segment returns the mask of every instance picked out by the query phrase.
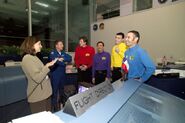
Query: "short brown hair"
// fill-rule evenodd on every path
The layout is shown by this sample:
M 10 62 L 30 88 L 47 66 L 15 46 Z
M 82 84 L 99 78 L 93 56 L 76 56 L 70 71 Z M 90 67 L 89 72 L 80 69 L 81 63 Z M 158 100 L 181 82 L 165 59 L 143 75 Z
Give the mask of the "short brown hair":
M 86 36 L 82 36 L 78 39 L 81 40 L 81 39 L 85 42 L 86 42 L 87 45 L 88 43 L 88 38 Z
M 127 33 L 133 33 L 134 35 L 134 36 L 138 38 L 137 43 L 139 43 L 140 37 L 140 35 L 138 31 L 132 30 Z
M 29 36 L 28 38 L 27 36 L 21 45 L 21 47 L 20 47 L 22 55 L 27 54 L 35 55 L 36 53 L 34 47 L 33 49 L 34 44 L 38 42 L 39 41 L 41 40 L 36 36 Z
M 55 46 L 60 42 L 64 43 L 63 42 L 62 40 L 55 40 L 55 43 L 54 41 Z
M 97 47 L 99 43 L 100 44 L 101 43 L 104 47 L 104 42 L 102 41 L 98 41 L 97 43 Z
M 125 37 L 124 33 L 120 32 L 115 35 L 118 35 L 122 36 L 122 39 L 124 39 L 124 35 Z

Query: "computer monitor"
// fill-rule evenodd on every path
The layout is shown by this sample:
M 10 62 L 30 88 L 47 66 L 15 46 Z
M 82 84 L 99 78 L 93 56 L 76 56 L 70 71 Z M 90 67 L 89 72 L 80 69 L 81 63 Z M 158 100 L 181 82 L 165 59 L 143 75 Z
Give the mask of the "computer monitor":
M 78 89 L 78 93 L 81 93 L 89 89 L 90 88 L 85 87 L 80 85 Z

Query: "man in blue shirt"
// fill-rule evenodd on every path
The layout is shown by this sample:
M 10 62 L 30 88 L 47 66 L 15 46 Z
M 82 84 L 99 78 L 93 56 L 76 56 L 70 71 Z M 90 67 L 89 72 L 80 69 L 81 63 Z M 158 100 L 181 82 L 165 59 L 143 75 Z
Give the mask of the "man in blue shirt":
M 134 31 L 129 31 L 126 37 L 126 42 L 125 40 L 126 45 L 130 48 L 125 52 L 125 56 L 123 64 L 125 63 L 128 63 L 129 68 L 127 67 L 123 67 L 128 70 L 123 70 L 127 75 L 127 79 L 134 79 L 139 81 L 144 82 L 149 79 L 152 74 L 154 73 L 156 68 L 154 63 L 153 63 L 151 59 L 145 50 L 141 48 L 138 44 L 139 42 L 140 36 L 139 32 L 132 30 Z M 125 65 L 121 65 L 123 66 Z
M 58 97 L 60 97 L 60 99 L 63 94 L 65 81 L 66 79 L 66 72 L 65 74 L 66 66 L 66 62 L 71 62 L 72 59 L 70 55 L 66 54 L 63 50 L 63 48 L 64 46 L 62 41 L 58 40 L 56 40 L 55 43 L 55 49 L 51 51 L 49 58 L 50 62 L 51 61 L 57 58 L 58 59 L 54 66 L 51 67 L 51 72 L 50 70 L 51 75 L 51 79 L 52 91 L 53 91 L 52 96 L 52 107 L 54 112 L 60 110 L 60 104 L 61 98 L 59 102 Z
M 96 85 L 100 83 L 105 81 L 106 80 L 110 79 L 111 73 L 111 66 L 110 68 L 111 60 L 110 55 L 109 53 L 104 51 L 104 43 L 101 41 L 100 40 L 97 44 L 97 53 L 94 55 L 92 69 L 92 75 L 93 79 L 92 80 L 93 84 L 97 84 Z

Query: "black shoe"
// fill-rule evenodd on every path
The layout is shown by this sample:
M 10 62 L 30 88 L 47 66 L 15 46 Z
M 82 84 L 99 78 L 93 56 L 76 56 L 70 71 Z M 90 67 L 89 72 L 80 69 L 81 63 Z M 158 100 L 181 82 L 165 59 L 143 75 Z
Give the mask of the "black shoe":
M 57 105 L 53 105 L 55 106 L 52 106 L 52 111 L 53 113 L 59 111 L 60 109 L 61 108 Z

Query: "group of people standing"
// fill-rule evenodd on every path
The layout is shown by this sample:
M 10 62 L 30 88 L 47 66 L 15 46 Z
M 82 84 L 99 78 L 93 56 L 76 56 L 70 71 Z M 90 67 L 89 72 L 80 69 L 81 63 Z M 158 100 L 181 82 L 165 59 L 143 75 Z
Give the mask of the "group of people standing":
M 78 82 L 87 82 L 96 85 L 106 80 L 113 82 L 119 79 L 125 80 L 128 79 L 134 79 L 138 81 L 144 82 L 152 75 L 155 70 L 155 66 L 154 64 L 146 52 L 138 45 L 140 37 L 139 32 L 135 31 L 129 31 L 125 39 L 123 32 L 117 33 L 115 37 L 115 45 L 113 46 L 111 54 L 105 51 L 104 50 L 104 42 L 102 41 L 97 42 L 97 53 L 95 53 L 95 49 L 88 45 L 88 41 L 87 37 L 83 36 L 79 38 L 79 46 L 76 47 L 74 59 L 75 64 L 78 71 Z M 66 63 L 73 61 L 70 55 L 64 52 L 63 48 L 64 48 L 63 42 L 59 40 L 55 41 L 55 49 L 50 52 L 49 58 L 49 62 L 44 65 L 35 54 L 40 53 L 42 46 L 39 38 L 32 36 L 25 38 L 25 39 L 21 46 L 24 56 L 22 60 L 22 68 L 28 80 L 28 85 L 27 92 L 28 100 L 32 113 L 43 111 L 52 111 L 50 110 L 56 111 L 60 109 L 60 98 L 63 93 L 64 89 L 64 84 L 66 80 L 66 75 L 65 71 Z
M 97 42 L 97 51 L 96 55 L 95 52 L 94 48 L 88 45 L 88 41 L 86 37 L 80 37 L 79 41 L 79 45 L 76 49 L 74 58 L 75 64 L 78 70 L 78 82 L 87 82 L 92 83 L 97 85 L 98 84 L 106 80 L 111 80 L 109 81 L 113 82 L 121 78 L 122 76 L 121 69 L 122 61 L 124 56 L 124 52 L 125 52 L 127 48 L 123 40 L 124 40 L 124 34 L 120 32 L 121 33 L 117 33 L 115 37 L 115 45 L 112 49 L 112 51 L 111 56 L 108 52 L 104 51 L 104 42 L 102 41 Z
M 111 80 L 109 81 L 114 82 L 120 79 L 122 80 L 131 79 L 135 79 L 142 82 L 146 81 L 152 75 L 155 70 L 155 65 L 152 61 L 150 57 L 148 55 L 146 51 L 139 46 L 140 35 L 138 31 L 136 31 L 132 30 L 127 33 L 126 38 L 124 34 L 125 33 L 120 32 L 116 34 L 115 39 L 115 44 L 112 49 L 111 54 L 107 53 L 109 52 L 104 51 L 104 42 L 102 41 L 97 42 L 97 51 L 96 55 L 93 47 L 87 45 L 88 41 L 86 37 L 81 37 L 79 42 L 79 46 L 76 48 L 75 53 L 75 58 L 74 58 L 76 66 L 78 69 L 78 81 L 81 82 L 87 82 L 95 84 L 98 84 L 106 80 Z

